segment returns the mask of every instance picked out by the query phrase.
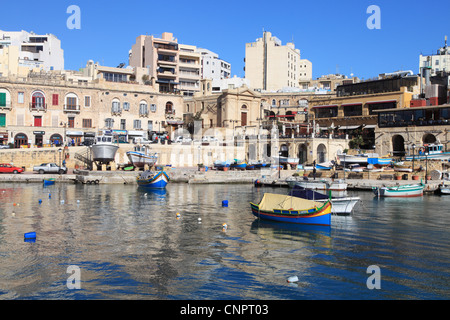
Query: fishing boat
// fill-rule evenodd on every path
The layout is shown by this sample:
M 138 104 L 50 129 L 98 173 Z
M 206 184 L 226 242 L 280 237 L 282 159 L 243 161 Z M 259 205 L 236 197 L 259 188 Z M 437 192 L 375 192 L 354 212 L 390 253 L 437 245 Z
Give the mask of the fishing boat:
M 303 224 L 323 225 L 327 226 L 331 225 L 331 208 L 332 206 L 330 201 L 323 203 L 296 197 L 279 194 L 265 193 L 259 204 L 250 203 L 252 214 L 261 219 L 284 222 Z
M 147 170 L 143 172 L 137 177 L 137 183 L 139 187 L 152 188 L 165 188 L 168 183 L 171 180 L 165 171 L 153 171 Z
M 437 194 L 444 195 L 450 195 L 450 181 L 443 181 L 442 184 L 439 185 L 437 190 L 436 191 Z
M 355 206 L 360 201 L 360 197 L 332 197 L 331 200 L 332 206 L 331 210 L 333 214 L 340 215 L 348 215 L 352 213 Z M 325 194 L 298 186 L 296 186 L 290 190 L 289 195 L 292 196 L 306 199 L 324 203 L 329 200 L 329 196 Z
M 404 162 L 395 162 L 393 163 L 394 171 L 401 172 L 412 172 L 412 168 L 409 166 L 404 164 Z
M 375 196 L 380 197 L 418 197 L 423 196 L 423 191 L 425 186 L 422 182 L 419 184 L 412 184 L 392 186 L 388 187 L 384 186 L 382 187 L 372 187 L 373 193 L 374 191 Z
M 115 140 L 113 135 L 110 131 L 106 131 L 96 136 L 95 143 L 91 147 L 92 153 L 92 157 L 93 161 L 98 162 L 102 164 L 109 164 L 109 162 L 114 161 L 115 156 L 117 151 L 120 147 L 113 141 Z
M 329 162 L 325 162 L 317 164 L 316 165 L 316 169 L 321 170 L 331 170 L 334 166 L 334 161 L 327 161 Z
M 421 147 L 419 149 L 417 154 L 407 156 L 404 158 L 408 161 L 412 161 L 413 159 L 418 160 L 434 159 L 445 160 L 449 160 L 450 158 L 450 152 L 444 152 L 444 148 L 443 144 L 437 144 L 431 143 L 433 144 L 425 144 Z
M 288 164 L 292 167 L 290 168 L 295 168 L 299 163 L 299 158 L 288 157 L 286 160 L 287 164 Z
M 55 179 L 53 178 L 47 178 L 49 179 L 44 179 L 43 181 L 43 185 L 46 186 L 52 185 L 55 184 Z
M 232 169 L 245 170 L 247 166 L 247 162 L 243 160 L 234 159 L 234 163 L 233 161 L 230 165 L 231 170 Z
M 133 151 L 130 151 L 126 152 L 126 154 L 133 165 L 138 168 L 145 168 L 145 166 L 148 166 L 148 170 L 149 169 L 157 162 L 158 156 L 156 152 L 152 153 L 150 153 L 150 148 L 145 146 L 135 146 Z
M 318 190 L 338 191 L 342 191 L 347 190 L 347 183 L 343 180 L 339 179 L 331 180 L 327 180 L 323 179 L 319 180 L 310 180 L 306 177 L 296 177 L 292 176 L 285 179 L 289 187 L 292 188 L 295 186 L 299 186 L 307 189 Z
M 392 158 L 388 157 L 368 157 L 368 164 L 371 164 L 377 166 L 386 166 L 391 164 L 392 160 Z
M 344 153 L 338 153 L 337 156 L 341 164 L 345 163 L 348 164 L 367 164 L 369 158 L 373 158 L 378 157 L 378 154 L 374 153 L 369 153 L 353 155 L 348 155 Z
M 223 170 L 224 172 L 224 168 L 229 168 L 231 164 L 232 161 L 228 160 L 224 161 L 216 160 L 213 165 L 215 169 L 219 170 Z

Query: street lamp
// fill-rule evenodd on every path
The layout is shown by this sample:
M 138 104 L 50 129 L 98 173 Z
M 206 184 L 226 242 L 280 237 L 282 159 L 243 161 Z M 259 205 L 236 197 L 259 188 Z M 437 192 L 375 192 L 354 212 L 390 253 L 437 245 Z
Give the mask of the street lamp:
M 414 174 L 414 168 L 415 154 L 415 150 L 416 146 L 413 142 L 412 146 L 413 152 L 412 167 L 412 171 Z
M 59 155 L 59 167 L 61 167 L 61 159 L 62 149 L 60 148 L 58 149 Z
M 278 165 L 279 179 L 281 178 L 281 174 L 280 161 L 281 156 L 282 152 L 283 151 L 279 151 L 278 154 Z
M 427 160 L 428 152 L 425 152 L 426 162 L 426 171 L 425 178 L 425 182 L 427 185 L 428 170 L 428 164 L 427 166 L 428 162 Z

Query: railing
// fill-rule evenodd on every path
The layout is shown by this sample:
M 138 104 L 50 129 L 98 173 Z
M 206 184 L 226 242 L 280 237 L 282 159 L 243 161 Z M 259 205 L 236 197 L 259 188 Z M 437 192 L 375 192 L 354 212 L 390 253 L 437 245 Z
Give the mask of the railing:
M 29 107 L 30 111 L 44 111 L 44 113 L 47 109 L 47 104 L 45 103 L 29 103 Z
M 72 112 L 79 113 L 80 111 L 80 105 L 69 105 L 65 104 L 63 108 L 63 111 L 66 112 Z

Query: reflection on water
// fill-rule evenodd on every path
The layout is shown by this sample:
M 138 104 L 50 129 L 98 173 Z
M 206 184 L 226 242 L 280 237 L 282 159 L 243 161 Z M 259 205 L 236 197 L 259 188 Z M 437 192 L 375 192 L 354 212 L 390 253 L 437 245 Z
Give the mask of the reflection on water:
M 321 227 L 274 223 L 255 219 L 250 210 L 249 201 L 258 202 L 265 192 L 288 193 L 285 188 L 255 188 L 250 185 L 193 185 L 172 183 L 164 190 L 145 190 L 132 185 L 83 185 L 61 184 L 45 187 L 34 184 L 0 184 L 0 299 L 228 299 L 310 299 L 449 298 L 448 271 L 450 246 L 447 231 L 450 224 L 449 213 L 441 208 L 448 206 L 450 198 L 428 196 L 412 199 L 377 199 L 370 193 L 357 193 L 364 200 L 352 217 L 332 217 L 332 227 Z M 382 271 L 382 290 L 367 290 L 367 266 L 379 265 Z M 68 265 L 78 265 L 81 271 L 81 290 L 69 290 L 66 285 Z M 36 242 L 24 242 L 24 232 L 36 231 Z M 300 282 L 287 285 L 286 278 L 297 275 Z M 221 207 L 222 200 L 229 200 L 229 207 Z M 222 230 L 222 223 L 229 225 L 227 231 Z

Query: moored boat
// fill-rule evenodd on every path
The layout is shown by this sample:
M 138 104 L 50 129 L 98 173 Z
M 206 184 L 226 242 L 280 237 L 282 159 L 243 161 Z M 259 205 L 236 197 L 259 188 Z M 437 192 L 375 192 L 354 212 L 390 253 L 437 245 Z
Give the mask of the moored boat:
M 323 203 L 296 197 L 278 194 L 265 193 L 259 204 L 250 203 L 252 214 L 261 219 L 284 222 L 303 224 L 323 225 L 327 226 L 331 225 L 331 202 L 329 201 Z
M 334 161 L 327 161 L 329 162 L 325 162 L 317 164 L 316 165 L 316 169 L 321 170 L 331 170 L 334 166 Z
M 331 200 L 332 205 L 331 212 L 337 215 L 348 215 L 352 213 L 355 206 L 360 201 L 360 197 L 332 197 Z M 329 200 L 329 196 L 319 192 L 301 187 L 300 186 L 296 186 L 290 190 L 289 195 L 292 196 L 306 199 L 324 203 Z
M 420 184 L 412 184 L 392 186 L 386 187 L 388 186 L 378 187 L 372 187 L 373 193 L 374 191 L 375 196 L 382 197 L 418 197 L 423 196 L 423 191 L 426 185 L 421 182 Z
M 421 147 L 419 149 L 417 154 L 409 155 L 404 158 L 408 161 L 412 161 L 413 159 L 417 160 L 434 159 L 445 160 L 449 160 L 450 158 L 450 152 L 444 152 L 444 148 L 443 144 L 437 144 L 431 143 L 433 144 L 425 144 Z
M 327 180 L 323 179 L 319 180 L 310 180 L 305 177 L 296 177 L 292 176 L 285 179 L 289 187 L 292 188 L 295 186 L 299 186 L 307 189 L 318 190 L 338 191 L 342 191 L 347 190 L 347 183 L 343 180 L 339 179 L 331 180 Z
M 143 172 L 137 177 L 137 183 L 139 187 L 154 188 L 165 188 L 168 183 L 171 180 L 165 171 L 151 171 L 147 170 Z
M 104 132 L 96 136 L 95 143 L 91 146 L 92 154 L 92 160 L 104 164 L 108 164 L 109 162 L 114 161 L 115 156 L 119 146 L 115 144 L 113 134 L 110 132 Z
M 436 191 L 437 194 L 444 195 L 450 195 L 450 181 L 443 181 L 442 184 L 439 185 Z
M 241 170 L 245 170 L 247 166 L 247 162 L 242 160 L 234 159 L 234 163 L 233 161 L 230 165 L 230 168 L 235 169 Z
M 404 164 L 404 162 L 395 162 L 394 164 L 393 162 L 394 171 L 401 172 L 412 172 L 412 168 L 407 165 Z
M 46 186 L 55 184 L 55 179 L 53 178 L 47 178 L 49 179 L 44 179 L 43 181 L 43 185 Z

